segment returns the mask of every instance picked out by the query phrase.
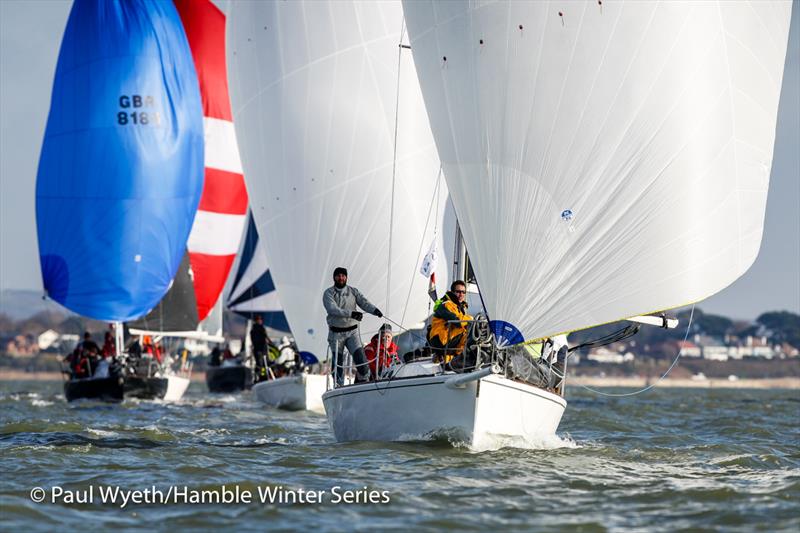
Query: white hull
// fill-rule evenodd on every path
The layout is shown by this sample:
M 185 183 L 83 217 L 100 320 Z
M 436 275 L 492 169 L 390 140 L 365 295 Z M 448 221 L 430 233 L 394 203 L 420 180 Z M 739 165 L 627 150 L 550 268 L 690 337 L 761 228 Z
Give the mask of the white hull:
M 496 375 L 491 375 L 453 387 L 446 384 L 455 374 L 409 378 L 344 387 L 326 392 L 323 399 L 328 419 L 337 441 L 397 441 L 442 438 L 477 446 L 483 443 L 500 442 L 522 445 L 526 443 L 536 444 L 554 436 L 567 403 L 559 396 L 541 389 Z
M 167 390 L 162 400 L 169 401 L 177 401 L 181 399 L 188 388 L 190 384 L 190 379 L 183 377 L 174 375 L 170 375 L 166 377 L 168 381 Z
M 324 408 L 322 400 L 322 396 L 326 389 L 327 383 L 327 377 L 322 375 L 308 374 L 283 377 L 258 383 L 252 388 L 258 400 L 270 406 L 288 410 L 308 410 L 324 414 Z

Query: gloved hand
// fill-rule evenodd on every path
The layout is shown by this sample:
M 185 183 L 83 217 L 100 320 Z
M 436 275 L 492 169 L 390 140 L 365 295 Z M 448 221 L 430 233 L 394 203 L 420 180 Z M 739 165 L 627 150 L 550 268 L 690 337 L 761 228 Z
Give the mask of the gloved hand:
M 373 314 L 377 317 L 380 318 L 384 317 L 383 316 L 382 312 L 378 309 L 376 308 Z
M 353 311 L 352 313 L 351 311 L 351 318 L 352 318 L 358 321 L 361 321 L 363 317 L 363 313 L 357 311 Z

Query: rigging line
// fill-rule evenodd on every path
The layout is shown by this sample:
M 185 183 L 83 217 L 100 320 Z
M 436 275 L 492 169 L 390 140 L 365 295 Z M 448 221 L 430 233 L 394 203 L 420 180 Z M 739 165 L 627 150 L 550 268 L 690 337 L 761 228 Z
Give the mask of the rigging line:
M 488 311 L 480 288 L 477 276 L 474 279 L 476 287 L 477 287 L 479 296 L 483 310 L 488 321 L 491 321 Z
M 606 393 L 592 388 L 585 385 L 579 385 L 583 388 L 591 392 L 608 397 L 625 397 L 637 395 L 653 388 L 660 382 L 667 377 L 670 372 L 676 365 L 682 354 L 683 348 L 688 338 L 693 318 L 695 308 L 695 304 L 693 304 L 683 341 L 673 362 L 661 377 L 653 383 L 640 390 L 628 393 Z
M 441 161 L 435 189 L 435 203 L 437 211 L 434 220 L 434 242 L 437 242 L 438 234 L 438 215 L 440 207 L 440 184 L 443 167 Z M 427 315 L 431 315 L 431 310 L 432 302 L 431 298 L 427 298 Z M 435 278 L 433 281 L 434 296 L 438 296 L 435 284 Z M 435 276 L 435 272 L 438 268 L 438 265 L 431 274 L 431 276 Z M 446 205 L 443 211 L 443 217 L 446 210 Z M 429 278 L 429 288 L 431 282 Z
M 391 195 L 389 219 L 389 232 L 387 270 L 386 310 L 390 311 L 391 278 L 392 260 L 393 224 L 394 217 L 396 172 L 397 166 L 397 147 L 399 116 L 400 87 L 402 56 L 403 51 L 402 44 L 405 33 L 405 21 L 403 15 L 402 20 L 400 37 L 398 45 L 397 79 L 396 90 L 396 102 L 394 132 L 392 171 L 392 178 Z
M 430 219 L 434 206 L 436 206 L 437 210 L 434 216 L 434 243 L 436 242 L 438 222 L 438 190 L 442 172 L 442 168 L 440 164 L 439 172 L 437 176 L 436 187 L 431 201 L 426 219 L 426 223 L 422 233 L 418 250 L 417 257 L 418 259 L 423 249 L 425 241 L 424 241 Z M 415 264 L 411 272 L 411 277 L 402 315 L 401 322 L 405 322 L 405 317 L 413 287 L 413 281 L 415 274 L 416 276 L 417 265 Z M 430 311 L 430 302 L 427 309 Z
M 427 343 L 427 339 L 425 337 L 413 332 L 409 329 L 402 326 L 402 325 L 391 318 L 385 315 L 384 314 L 383 318 L 395 325 L 399 327 L 398 328 L 412 336 Z

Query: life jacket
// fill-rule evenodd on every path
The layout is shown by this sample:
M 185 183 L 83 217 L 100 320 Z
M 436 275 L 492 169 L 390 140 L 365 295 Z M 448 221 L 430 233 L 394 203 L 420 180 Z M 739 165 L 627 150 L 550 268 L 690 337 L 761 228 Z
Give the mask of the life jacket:
M 432 318 L 429 336 L 429 341 L 435 338 L 443 345 L 447 344 L 451 340 L 461 334 L 466 334 L 468 325 L 464 322 L 454 323 L 449 323 L 450 320 L 472 320 L 472 317 L 466 313 L 467 305 L 465 301 L 460 305 L 456 302 L 455 297 L 450 291 L 434 303 L 434 313 Z M 446 314 L 455 316 L 455 318 L 442 316 Z
M 267 347 L 267 355 L 270 362 L 273 362 L 277 360 L 280 356 L 280 350 L 275 346 L 271 344 L 270 343 Z
M 388 346 L 381 342 L 379 335 L 375 334 L 372 338 L 370 343 L 365 349 L 366 358 L 373 375 L 377 374 L 377 362 L 380 358 L 380 369 L 388 368 L 393 362 L 400 362 L 398 355 L 398 346 L 392 341 Z

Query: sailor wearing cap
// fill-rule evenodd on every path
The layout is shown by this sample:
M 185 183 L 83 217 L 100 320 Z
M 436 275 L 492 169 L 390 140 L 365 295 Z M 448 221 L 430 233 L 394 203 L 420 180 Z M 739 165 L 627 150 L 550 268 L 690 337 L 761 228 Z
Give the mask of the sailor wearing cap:
M 334 285 L 325 290 L 323 297 L 323 304 L 327 313 L 327 323 L 329 327 L 328 340 L 332 356 L 332 372 L 335 377 L 336 385 L 341 387 L 344 383 L 344 352 L 345 348 L 351 354 L 357 370 L 356 382 L 368 381 L 370 376 L 358 330 L 358 323 L 363 319 L 363 313 L 356 311 L 357 307 L 380 318 L 383 314 L 355 288 L 347 285 L 348 272 L 344 267 L 337 267 L 333 273 Z

